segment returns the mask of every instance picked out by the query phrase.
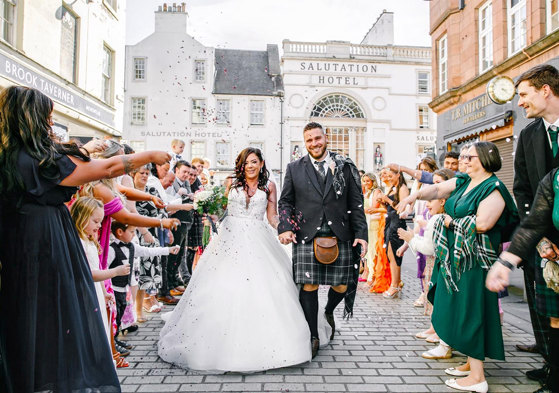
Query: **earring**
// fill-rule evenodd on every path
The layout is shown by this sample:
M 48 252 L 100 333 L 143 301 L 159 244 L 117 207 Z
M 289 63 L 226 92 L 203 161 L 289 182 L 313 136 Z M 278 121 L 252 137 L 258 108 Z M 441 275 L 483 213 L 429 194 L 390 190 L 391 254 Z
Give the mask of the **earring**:
M 263 173 L 263 168 L 261 168 L 260 173 Z

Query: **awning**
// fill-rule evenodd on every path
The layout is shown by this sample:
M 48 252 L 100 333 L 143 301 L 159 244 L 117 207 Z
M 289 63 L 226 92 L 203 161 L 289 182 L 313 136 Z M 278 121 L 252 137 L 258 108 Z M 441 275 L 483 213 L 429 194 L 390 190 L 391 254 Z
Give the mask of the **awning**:
M 443 139 L 446 143 L 454 140 L 465 139 L 469 137 L 478 135 L 484 131 L 493 130 L 500 127 L 504 126 L 508 121 L 512 119 L 513 115 L 513 110 L 507 110 L 507 111 L 494 115 L 485 120 L 482 124 L 475 124 L 466 127 L 457 131 L 444 135 Z

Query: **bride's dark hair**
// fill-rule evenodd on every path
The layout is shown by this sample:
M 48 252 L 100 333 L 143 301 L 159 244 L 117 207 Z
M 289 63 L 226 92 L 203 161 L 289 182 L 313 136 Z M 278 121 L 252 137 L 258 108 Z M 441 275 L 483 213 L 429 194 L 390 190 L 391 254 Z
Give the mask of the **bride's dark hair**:
M 241 187 L 246 190 L 247 186 L 246 184 L 245 169 L 245 164 L 247 159 L 250 154 L 255 154 L 257 157 L 263 164 L 261 171 L 259 172 L 258 183 L 257 188 L 269 194 L 268 184 L 269 176 L 269 171 L 267 170 L 265 161 L 264 161 L 262 153 L 260 149 L 252 147 L 247 147 L 239 153 L 235 161 L 235 177 L 232 184 L 233 188 Z

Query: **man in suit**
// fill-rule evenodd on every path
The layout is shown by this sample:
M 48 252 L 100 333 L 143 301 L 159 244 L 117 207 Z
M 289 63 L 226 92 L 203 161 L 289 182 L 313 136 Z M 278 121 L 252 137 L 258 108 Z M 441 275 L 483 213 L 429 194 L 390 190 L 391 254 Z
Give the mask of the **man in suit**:
M 179 245 L 180 249 L 178 254 L 169 256 L 167 270 L 167 274 L 170 291 L 171 296 L 181 296 L 185 289 L 184 284 L 179 278 L 178 271 L 181 264 L 186 255 L 187 245 L 187 235 L 193 221 L 193 212 L 182 210 L 176 212 L 173 216 L 179 219 L 181 223 L 172 233 L 175 240 L 175 244 Z M 192 203 L 191 195 L 192 193 L 189 182 L 191 166 L 187 161 L 181 160 L 176 162 L 174 169 L 175 175 L 175 179 L 172 185 L 167 189 L 167 193 L 175 197 L 180 197 L 183 203 Z
M 515 173 L 513 190 L 521 219 L 528 215 L 540 181 L 546 174 L 559 165 L 558 129 L 559 125 L 559 71 L 551 65 L 539 65 L 520 75 L 516 83 L 519 98 L 518 105 L 525 109 L 526 117 L 536 119 L 521 131 L 517 144 L 514 163 Z M 523 261 L 524 278 L 531 319 L 535 337 L 537 350 L 541 353 L 547 363 L 544 368 L 527 372 L 529 379 L 546 380 L 549 368 L 548 364 L 557 362 L 559 337 L 559 296 L 545 285 L 542 272 L 541 259 L 558 260 L 552 246 L 547 248 L 547 252 L 542 251 L 548 240 L 544 238 L 538 247 L 540 254 L 534 252 L 533 258 Z M 523 346 L 517 346 L 521 350 L 531 350 Z M 551 349 L 555 348 L 555 355 Z
M 310 123 L 305 126 L 303 134 L 308 155 L 288 164 L 283 188 L 279 202 L 279 223 L 278 230 L 280 242 L 284 244 L 293 243 L 293 272 L 295 283 L 302 285 L 300 300 L 311 334 L 313 358 L 317 353 L 319 346 L 317 321 L 318 315 L 318 285 L 330 285 L 325 313 L 326 318 L 332 328 L 332 340 L 335 330 L 333 312 L 336 307 L 346 296 L 348 285 L 356 277 L 354 264 L 353 247 L 361 246 L 361 258 L 366 254 L 368 235 L 359 175 L 356 167 L 350 160 L 327 151 L 327 137 L 321 125 L 317 123 Z M 340 254 L 332 264 L 327 265 L 318 262 L 314 255 L 313 242 L 314 237 L 336 236 Z

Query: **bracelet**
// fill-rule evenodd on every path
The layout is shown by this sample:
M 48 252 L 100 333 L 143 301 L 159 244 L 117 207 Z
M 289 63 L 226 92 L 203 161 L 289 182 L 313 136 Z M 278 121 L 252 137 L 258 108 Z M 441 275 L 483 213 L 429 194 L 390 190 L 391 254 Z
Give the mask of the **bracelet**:
M 90 153 L 89 152 L 86 148 L 82 146 L 82 147 L 77 148 L 81 151 L 85 151 L 84 155 L 85 154 L 88 157 L 90 157 Z
M 498 262 L 506 267 L 511 271 L 515 269 L 515 266 L 511 263 L 505 260 L 498 256 L 497 261 Z

